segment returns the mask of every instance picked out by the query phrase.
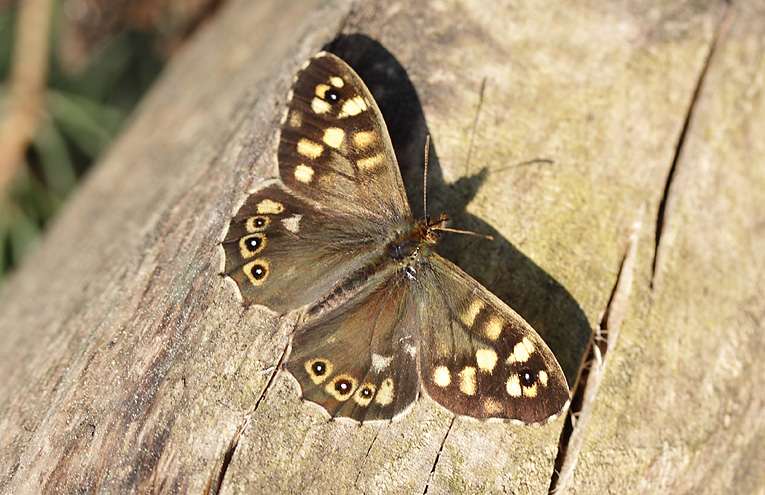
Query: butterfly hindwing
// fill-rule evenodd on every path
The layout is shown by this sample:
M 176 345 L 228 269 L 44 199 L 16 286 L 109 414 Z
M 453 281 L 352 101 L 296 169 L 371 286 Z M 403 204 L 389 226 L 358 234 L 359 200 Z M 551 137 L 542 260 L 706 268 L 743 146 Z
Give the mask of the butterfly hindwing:
M 396 224 L 412 220 L 402 180 L 384 121 L 375 101 L 359 76 L 344 62 L 330 53 L 322 52 L 312 58 L 307 67 L 297 74 L 291 100 L 281 128 L 278 156 L 280 175 L 285 185 L 298 194 L 318 202 L 330 213 L 341 212 L 364 217 L 368 221 Z
M 420 371 L 424 388 L 430 397 L 455 413 L 480 418 L 506 418 L 528 423 L 536 423 L 545 421 L 561 412 L 569 401 L 569 392 L 565 377 L 555 357 L 539 335 L 514 311 L 489 291 L 449 261 L 433 253 L 418 275 L 417 292 L 421 345 Z
M 417 329 L 416 315 L 408 284 L 394 276 L 380 274 L 372 279 L 342 307 L 321 316 L 298 329 L 294 337 L 287 368 L 300 384 L 303 397 L 322 406 L 333 417 L 348 417 L 358 421 L 390 419 L 407 410 L 418 397 L 420 389 L 416 363 L 416 341 L 412 331 Z

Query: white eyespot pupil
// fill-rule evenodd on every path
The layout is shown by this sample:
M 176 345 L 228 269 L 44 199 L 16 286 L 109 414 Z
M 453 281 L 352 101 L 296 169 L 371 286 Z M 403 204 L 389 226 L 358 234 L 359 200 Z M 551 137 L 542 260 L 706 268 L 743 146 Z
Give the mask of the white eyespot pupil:
M 258 237 L 254 237 L 247 239 L 246 243 L 248 248 L 252 251 L 257 250 L 258 248 L 261 244 L 261 239 Z
M 326 371 L 326 367 L 324 363 L 320 362 L 316 362 L 311 367 L 314 374 L 318 376 L 322 376 Z

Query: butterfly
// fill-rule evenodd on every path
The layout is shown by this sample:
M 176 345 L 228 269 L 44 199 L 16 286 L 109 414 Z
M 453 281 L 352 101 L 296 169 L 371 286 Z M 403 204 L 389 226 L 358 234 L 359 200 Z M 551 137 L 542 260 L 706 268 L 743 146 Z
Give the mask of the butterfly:
M 324 408 L 332 418 L 350 418 L 359 422 L 394 419 L 409 410 L 422 392 L 453 413 L 482 419 L 499 418 L 539 424 L 559 415 L 569 403 L 568 384 L 557 360 L 539 335 L 510 307 L 451 262 L 435 253 L 435 245 L 448 223 L 448 217 L 413 219 L 386 125 L 376 103 L 363 81 L 344 61 L 329 52 L 319 52 L 297 73 L 281 125 L 277 155 L 280 180 L 268 180 L 243 203 L 231 222 L 223 243 L 226 274 L 236 283 L 245 303 L 263 305 L 281 314 L 301 308 L 285 367 L 298 382 L 303 398 Z

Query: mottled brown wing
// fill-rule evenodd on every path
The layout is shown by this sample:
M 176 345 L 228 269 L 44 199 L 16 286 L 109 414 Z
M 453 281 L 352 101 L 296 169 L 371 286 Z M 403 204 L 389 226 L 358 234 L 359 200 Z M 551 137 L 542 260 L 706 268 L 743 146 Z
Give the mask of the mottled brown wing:
M 299 383 L 304 398 L 321 406 L 333 417 L 346 417 L 357 421 L 388 420 L 405 412 L 418 397 L 420 388 L 416 362 L 416 338 L 419 327 L 409 285 L 405 279 L 395 275 L 395 266 L 372 277 L 346 304 L 299 328 L 294 337 L 287 368 Z
M 421 327 L 420 356 L 420 373 L 425 392 L 438 403 L 457 414 L 481 418 L 500 418 L 529 423 L 542 423 L 561 413 L 568 404 L 570 395 L 566 379 L 555 357 L 543 340 L 529 324 L 506 304 L 451 262 L 434 253 L 428 257 L 428 263 L 418 273 L 415 293 L 418 304 L 417 319 Z
M 278 152 L 279 171 L 284 184 L 298 195 L 316 203 L 329 215 L 340 214 L 358 217 L 364 221 L 396 226 L 413 221 L 397 162 L 383 118 L 372 96 L 359 76 L 342 60 L 328 52 L 321 52 L 310 59 L 308 64 L 296 77 L 288 110 L 282 123 Z
M 280 313 L 317 301 L 349 273 L 368 261 L 375 252 L 383 234 L 378 225 L 356 221 L 341 215 L 327 215 L 312 204 L 295 196 L 276 181 L 271 181 L 250 196 L 232 220 L 223 244 L 226 262 L 225 271 L 237 284 L 245 302 L 264 305 Z

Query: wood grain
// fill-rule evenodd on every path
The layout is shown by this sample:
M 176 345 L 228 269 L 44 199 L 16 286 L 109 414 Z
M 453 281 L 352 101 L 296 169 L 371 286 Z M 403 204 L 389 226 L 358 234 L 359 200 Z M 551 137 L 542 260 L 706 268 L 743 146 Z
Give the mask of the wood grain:
M 765 228 L 765 95 L 765 10 L 751 4 L 646 0 L 638 2 L 365 2 L 231 2 L 173 61 L 118 140 L 81 187 L 39 247 L 1 290 L 0 305 L 0 487 L 1 493 L 187 493 L 547 493 L 564 420 L 528 427 L 455 418 L 425 397 L 400 421 L 361 426 L 329 421 L 315 405 L 300 402 L 296 382 L 278 366 L 290 339 L 291 322 L 257 306 L 244 308 L 232 283 L 220 276 L 224 254 L 218 244 L 235 209 L 261 179 L 275 176 L 276 129 L 293 75 L 311 54 L 327 45 L 358 68 L 380 102 L 400 159 L 414 212 L 422 212 L 422 145 L 430 132 L 436 151 L 428 181 L 429 212 L 448 211 L 459 227 L 493 234 L 495 242 L 460 235 L 446 239 L 442 251 L 515 308 L 546 338 L 573 383 L 591 333 L 608 304 L 634 224 L 639 220 L 632 289 L 618 341 L 610 343 L 605 370 L 578 452 L 571 493 L 755 493 L 765 490 L 764 360 Z

